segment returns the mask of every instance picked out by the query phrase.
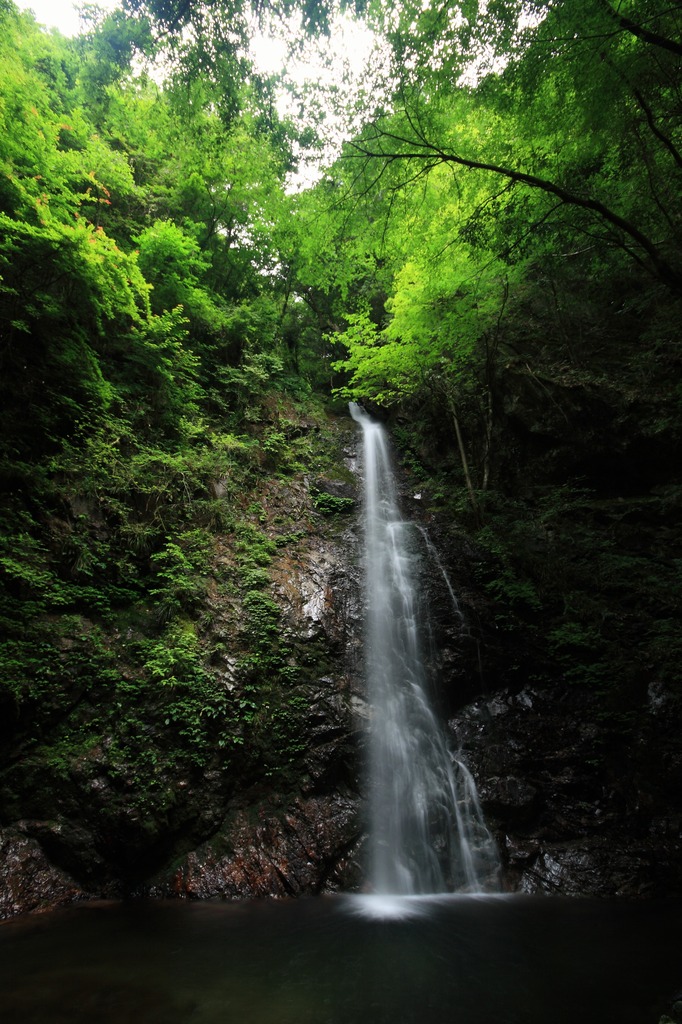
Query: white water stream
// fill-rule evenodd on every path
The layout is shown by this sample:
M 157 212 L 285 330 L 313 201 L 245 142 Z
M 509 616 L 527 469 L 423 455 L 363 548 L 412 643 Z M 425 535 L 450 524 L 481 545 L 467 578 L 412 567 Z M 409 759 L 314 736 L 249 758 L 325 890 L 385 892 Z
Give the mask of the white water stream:
M 498 864 L 496 848 L 482 814 L 473 778 L 463 762 L 450 754 L 444 731 L 433 712 L 429 693 L 432 683 L 427 670 L 427 646 L 431 632 L 424 598 L 417 586 L 418 568 L 425 546 L 422 530 L 401 519 L 385 430 L 360 407 L 352 402 L 350 413 L 363 430 L 365 503 L 364 516 L 366 614 L 365 657 L 371 716 L 369 743 L 369 802 L 370 884 L 373 894 L 406 896 L 448 892 L 486 893 L 497 890 Z M 460 614 L 454 599 L 453 615 Z

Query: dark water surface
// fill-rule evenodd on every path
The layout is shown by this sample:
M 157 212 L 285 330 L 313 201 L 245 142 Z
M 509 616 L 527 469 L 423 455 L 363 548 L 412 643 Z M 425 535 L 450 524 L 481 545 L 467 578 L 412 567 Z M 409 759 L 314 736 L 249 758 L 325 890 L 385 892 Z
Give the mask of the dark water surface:
M 655 1024 L 682 984 L 682 901 L 634 903 L 516 896 L 480 898 L 455 896 L 403 900 L 374 916 L 367 913 L 372 898 L 336 897 L 293 901 L 229 903 L 141 902 L 83 904 L 44 915 L 25 916 L 0 926 L 0 1022 L 8 1024 L 344 1024 Z

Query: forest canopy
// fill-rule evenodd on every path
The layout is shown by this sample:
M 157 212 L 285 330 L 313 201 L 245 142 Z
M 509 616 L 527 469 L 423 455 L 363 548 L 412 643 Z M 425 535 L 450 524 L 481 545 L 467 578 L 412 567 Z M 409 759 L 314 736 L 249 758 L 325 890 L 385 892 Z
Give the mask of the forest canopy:
M 110 15 L 87 7 L 86 33 L 73 40 L 43 34 L 7 0 L 3 7 L 3 295 L 5 416 L 8 451 L 42 457 L 114 416 L 168 436 L 184 429 L 169 410 L 223 410 L 249 389 L 247 365 L 284 369 L 316 385 L 331 381 L 340 393 L 390 403 L 430 394 L 443 394 L 454 419 L 457 404 L 477 403 L 489 438 L 496 366 L 514 354 L 521 334 L 550 314 L 575 323 L 568 336 L 608 335 L 615 312 L 654 319 L 680 300 L 680 75 L 682 15 L 678 6 L 647 0 L 624 3 L 521 0 L 455 1 L 436 6 L 378 0 L 353 5 L 283 1 L 253 6 L 232 0 L 127 0 Z M 290 78 L 259 73 L 248 52 L 256 25 L 280 26 L 294 51 L 304 37 L 324 37 L 341 13 L 361 18 L 376 42 L 370 62 L 353 84 L 307 85 L 283 115 L 282 90 L 296 91 Z M 307 187 L 290 187 L 297 162 L 325 152 L 324 129 L 336 106 L 348 129 L 343 148 Z M 578 342 L 554 341 L 554 362 L 579 363 Z M 25 420 L 48 376 L 54 398 L 41 415 Z M 148 374 L 144 388 L 130 369 Z

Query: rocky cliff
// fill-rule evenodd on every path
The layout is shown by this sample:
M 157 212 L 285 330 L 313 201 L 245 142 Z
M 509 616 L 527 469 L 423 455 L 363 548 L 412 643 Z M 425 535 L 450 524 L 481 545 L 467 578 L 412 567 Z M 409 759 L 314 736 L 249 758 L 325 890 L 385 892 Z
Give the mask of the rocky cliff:
M 41 728 L 22 717 L 5 738 L 0 786 L 3 814 L 0 836 L 1 916 L 81 898 L 141 893 L 226 897 L 315 893 L 354 885 L 358 876 L 356 852 L 360 843 L 357 734 L 363 708 L 359 654 L 361 618 L 355 508 L 355 433 L 348 419 L 298 421 L 294 431 L 299 449 L 309 456 L 292 473 L 260 472 L 236 498 L 219 479 L 207 482 L 233 528 L 213 531 L 199 581 L 193 573 L 193 601 L 167 620 L 142 606 L 107 618 L 82 615 L 65 623 L 55 655 L 58 661 Z
M 366 713 L 362 684 L 362 609 L 357 528 L 356 433 L 351 421 L 342 416 L 295 426 L 298 449 L 326 453 L 285 472 L 261 472 L 242 496 L 226 493 L 220 480 L 210 482 L 215 501 L 229 506 L 230 530 L 215 528 L 195 602 L 165 622 L 138 608 L 106 620 L 80 615 L 61 635 L 54 674 L 63 696 L 47 701 L 38 735 L 23 718 L 4 743 L 0 852 L 3 916 L 81 898 L 129 893 L 190 898 L 288 896 L 356 888 L 362 884 L 362 728 Z M 680 846 L 682 771 L 674 618 L 678 592 L 669 571 L 677 535 L 675 480 L 654 467 L 644 441 L 595 442 L 592 389 L 554 389 L 553 417 L 532 406 L 539 393 L 532 383 L 505 412 L 506 476 L 485 498 L 484 524 L 471 524 L 449 446 L 426 414 L 393 425 L 402 449 L 401 489 L 404 512 L 426 529 L 434 550 L 423 575 L 434 607 L 440 712 L 448 722 L 453 744 L 471 768 L 502 854 L 506 889 L 531 893 L 641 897 L 682 894 Z M 567 401 L 584 434 L 573 443 L 566 442 L 562 407 Z M 617 452 L 627 461 L 604 476 L 601 467 Z M 597 403 L 615 423 L 615 411 L 602 394 Z M 459 610 L 448 595 L 448 578 L 456 591 Z
M 399 418 L 396 423 L 406 469 L 405 498 L 429 528 L 457 588 L 464 619 L 462 628 L 442 619 L 443 701 L 455 747 L 460 747 L 479 784 L 484 808 L 498 836 L 509 888 L 526 892 L 633 897 L 679 895 L 682 890 L 682 696 L 679 681 L 681 591 L 679 573 L 680 534 L 679 421 L 675 392 L 666 376 L 635 379 L 624 353 L 620 376 L 573 372 L 536 358 L 537 369 L 511 361 L 497 381 L 489 490 L 479 492 L 483 520 L 477 524 L 467 506 L 451 430 L 438 409 L 409 410 L 411 426 Z M 471 464 L 480 456 L 480 425 L 474 416 L 464 422 Z M 445 596 L 436 594 L 436 607 L 446 607 Z

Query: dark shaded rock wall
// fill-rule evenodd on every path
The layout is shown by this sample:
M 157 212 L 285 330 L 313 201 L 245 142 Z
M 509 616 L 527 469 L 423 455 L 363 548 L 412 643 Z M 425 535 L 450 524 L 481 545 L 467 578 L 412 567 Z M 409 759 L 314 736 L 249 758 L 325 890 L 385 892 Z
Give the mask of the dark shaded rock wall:
M 206 841 L 170 865 L 138 890 L 152 894 L 226 898 L 299 895 L 354 887 L 359 881 L 358 853 L 362 837 L 359 817 L 358 732 L 363 704 L 361 653 L 362 616 L 355 517 L 320 517 L 293 550 L 276 557 L 272 567 L 273 593 L 281 612 L 280 627 L 288 645 L 295 645 L 308 677 L 301 690 L 304 701 L 297 724 L 303 750 L 286 792 L 260 782 L 233 795 L 223 820 Z M 303 511 L 310 495 L 310 481 L 291 486 L 284 498 L 272 484 L 271 498 L 274 503 L 295 501 Z M 352 441 L 347 450 L 350 463 L 355 458 Z
M 224 898 L 323 892 L 357 884 L 360 833 L 357 736 L 362 715 L 360 587 L 356 533 L 354 468 L 356 435 L 351 421 L 333 419 L 323 427 L 325 455 L 325 472 L 263 475 L 234 514 L 239 527 L 232 534 L 216 535 L 201 601 L 193 615 L 167 627 L 153 627 L 150 640 L 140 632 L 139 617 L 108 634 L 113 671 L 89 693 L 87 681 L 79 686 L 79 696 L 53 724 L 41 747 L 20 737 L 9 742 L 0 773 L 0 873 L 3 883 L 0 917 L 89 897 L 115 897 L 131 893 Z M 156 682 L 141 663 L 151 648 L 156 658 L 181 657 L 189 642 L 203 660 L 178 661 L 175 683 Z M 206 715 L 197 713 L 197 700 L 206 701 Z M 110 700 L 121 700 L 119 720 Z M 163 650 L 166 635 L 176 648 Z
M 479 492 L 483 523 L 473 522 L 451 429 L 438 408 L 414 410 L 396 426 L 404 456 L 404 502 L 429 530 L 456 590 L 462 616 L 453 615 L 442 585 L 435 576 L 432 585 L 442 648 L 442 709 L 449 722 L 454 748 L 460 748 L 476 779 L 485 811 L 499 841 L 509 889 L 533 893 L 637 897 L 679 895 L 682 891 L 682 695 L 679 664 L 682 651 L 682 593 L 678 563 L 682 551 L 679 406 L 670 377 L 652 380 L 629 373 L 625 341 L 621 361 L 601 375 L 535 361 L 535 369 L 511 360 L 497 382 L 489 489 Z M 473 472 L 480 468 L 481 426 L 472 415 L 462 418 Z
M 678 741 L 667 748 L 662 734 L 655 739 L 656 751 L 649 749 L 652 721 L 643 720 L 638 734 L 632 738 L 629 766 L 616 772 L 614 751 L 603 749 L 604 734 L 598 723 L 598 708 L 583 695 L 526 688 L 518 692 L 500 691 L 463 707 L 448 724 L 479 781 L 481 802 L 499 838 L 508 889 L 531 893 L 598 896 L 661 897 L 682 894 L 682 820 L 679 804 L 680 764 Z M 665 773 L 665 763 L 670 756 L 678 760 L 675 772 Z M 653 704 L 648 713 L 654 720 L 659 712 Z
M 15 828 L 0 829 L 0 918 L 8 918 L 20 913 L 52 907 L 71 902 L 85 896 L 81 887 L 63 871 L 51 864 L 40 843 L 29 835 L 30 826 L 19 822 Z

